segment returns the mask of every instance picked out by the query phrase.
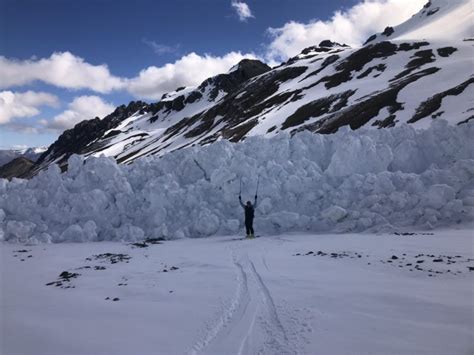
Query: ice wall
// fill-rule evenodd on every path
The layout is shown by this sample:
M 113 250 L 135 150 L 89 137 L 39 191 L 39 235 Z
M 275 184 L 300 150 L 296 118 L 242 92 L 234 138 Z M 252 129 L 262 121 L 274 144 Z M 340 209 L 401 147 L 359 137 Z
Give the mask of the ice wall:
M 320 135 L 304 132 L 292 136 L 281 135 L 271 139 L 254 137 L 237 144 L 221 141 L 205 147 L 193 147 L 168 154 L 161 158 L 144 158 L 129 166 L 118 165 L 110 158 L 91 158 L 85 161 L 79 156 L 70 157 L 68 173 L 61 174 L 56 166 L 30 180 L 0 180 L 0 240 L 19 242 L 46 242 L 120 240 L 132 241 L 148 237 L 180 238 L 243 233 L 243 212 L 238 203 L 239 183 L 241 176 L 243 184 L 242 199 L 253 199 L 258 174 L 260 177 L 259 203 L 256 213 L 255 226 L 258 234 L 271 234 L 292 231 L 332 232 L 393 230 L 445 226 L 474 220 L 474 122 L 454 127 L 449 126 L 443 121 L 434 121 L 430 129 L 418 131 L 409 126 L 376 130 L 342 130 L 332 135 Z

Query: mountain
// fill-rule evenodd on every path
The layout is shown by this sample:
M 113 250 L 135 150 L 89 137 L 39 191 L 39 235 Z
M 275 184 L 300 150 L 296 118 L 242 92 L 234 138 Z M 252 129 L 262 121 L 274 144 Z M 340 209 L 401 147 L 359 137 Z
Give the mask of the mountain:
M 34 162 L 23 156 L 18 156 L 20 157 L 15 158 L 11 161 L 1 166 L 0 167 L 0 178 L 11 179 L 14 177 L 22 178 L 27 176 L 26 175 L 32 168 L 35 164 Z
M 44 147 L 32 147 L 34 148 L 16 149 L 4 149 L 0 150 L 0 167 L 21 156 L 25 157 L 30 160 L 34 162 L 48 149 Z
M 453 125 L 463 124 L 474 117 L 473 88 L 474 79 L 472 61 L 473 56 L 472 15 L 470 1 L 431 0 L 421 11 L 406 22 L 396 27 L 387 27 L 383 32 L 371 36 L 361 48 L 353 48 L 327 40 L 303 50 L 300 54 L 272 69 L 258 60 L 243 60 L 228 72 L 208 79 L 196 88 L 180 88 L 163 96 L 159 102 L 151 104 L 139 101 L 118 107 L 113 113 L 101 120 L 97 118 L 80 123 L 60 136 L 40 158 L 30 176 L 56 162 L 65 169 L 69 155 L 99 156 L 104 155 L 114 157 L 118 162 L 128 164 L 141 157 L 165 153 L 197 144 L 204 145 L 223 139 L 236 142 L 255 135 L 273 136 L 282 131 L 295 132 L 305 130 L 329 135 L 345 125 L 355 130 L 361 127 L 377 129 L 409 124 L 422 128 L 428 127 L 432 121 L 441 118 Z

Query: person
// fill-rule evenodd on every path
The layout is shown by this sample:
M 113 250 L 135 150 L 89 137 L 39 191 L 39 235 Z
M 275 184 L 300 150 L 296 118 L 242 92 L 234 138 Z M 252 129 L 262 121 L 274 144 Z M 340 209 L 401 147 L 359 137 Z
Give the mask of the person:
M 257 195 L 255 195 L 255 198 L 253 206 L 250 201 L 247 201 L 245 205 L 242 202 L 240 194 L 239 196 L 239 202 L 245 212 L 245 223 L 247 238 L 255 238 L 253 226 L 254 212 L 257 205 Z

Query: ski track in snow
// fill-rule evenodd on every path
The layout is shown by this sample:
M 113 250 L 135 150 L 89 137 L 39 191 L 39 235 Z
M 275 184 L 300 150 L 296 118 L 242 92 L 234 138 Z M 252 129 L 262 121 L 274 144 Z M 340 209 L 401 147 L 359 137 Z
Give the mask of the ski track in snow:
M 197 341 L 188 353 L 189 355 L 206 354 L 221 354 L 225 353 L 240 354 L 298 354 L 297 348 L 293 343 L 283 325 L 270 289 L 266 285 L 264 278 L 259 272 L 252 258 L 247 251 L 241 253 L 233 247 L 230 252 L 233 266 L 236 273 L 236 291 L 229 305 L 223 309 L 220 315 L 208 328 L 207 332 L 201 339 Z M 262 249 L 260 258 L 266 270 L 270 271 Z M 291 313 L 287 306 L 283 310 L 285 317 Z M 295 314 L 290 314 L 294 325 L 300 322 L 296 321 Z M 295 335 L 300 332 L 291 332 Z

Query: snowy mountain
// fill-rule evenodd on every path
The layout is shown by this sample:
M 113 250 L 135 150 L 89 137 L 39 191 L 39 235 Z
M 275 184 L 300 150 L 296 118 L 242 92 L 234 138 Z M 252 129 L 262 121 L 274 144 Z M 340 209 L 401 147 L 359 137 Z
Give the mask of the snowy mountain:
M 75 153 L 87 156 L 112 156 L 120 163 L 130 163 L 140 157 L 158 155 L 193 145 L 203 145 L 224 139 L 234 142 L 241 141 L 251 136 L 274 136 L 283 131 L 294 133 L 303 130 L 321 133 L 333 133 L 345 125 L 355 129 L 362 127 L 377 128 L 392 127 L 407 123 L 419 128 L 427 128 L 431 121 L 441 118 L 453 125 L 461 124 L 473 118 L 474 102 L 472 57 L 474 57 L 472 27 L 473 18 L 470 1 L 433 0 L 406 22 L 394 28 L 388 27 L 381 33 L 371 36 L 363 47 L 355 48 L 329 41 L 304 49 L 299 55 L 272 69 L 258 60 L 244 60 L 227 73 L 206 80 L 198 88 L 180 88 L 163 96 L 159 102 L 151 104 L 138 101 L 117 108 L 113 113 L 101 120 L 84 121 L 62 134 L 40 158 L 33 174 L 55 162 L 64 167 L 69 156 Z
M 21 156 L 26 158 L 34 162 L 48 149 L 45 147 L 32 147 L 34 148 L 16 149 L 4 149 L 0 150 L 0 167 L 4 165 Z

